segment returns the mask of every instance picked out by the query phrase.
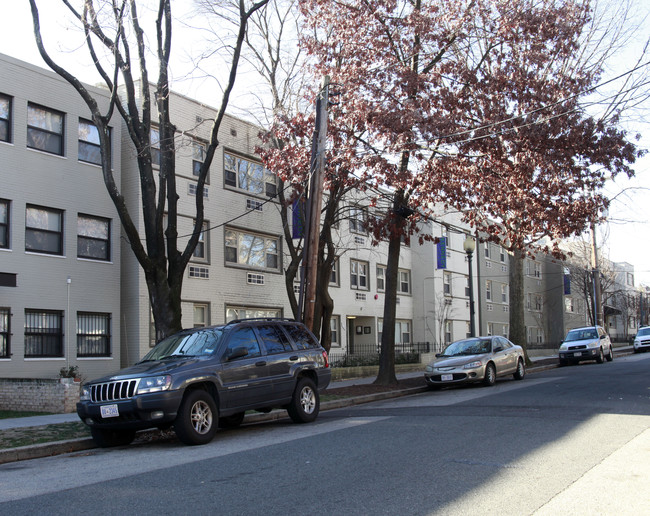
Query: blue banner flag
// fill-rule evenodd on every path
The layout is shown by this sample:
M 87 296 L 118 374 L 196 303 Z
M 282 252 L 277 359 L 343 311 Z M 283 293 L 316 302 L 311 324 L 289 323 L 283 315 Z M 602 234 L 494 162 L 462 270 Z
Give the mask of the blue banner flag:
M 298 198 L 293 202 L 292 209 L 292 238 L 297 239 L 304 237 L 305 223 L 305 204 L 302 198 Z
M 437 269 L 446 269 L 446 262 L 447 258 L 446 251 L 446 237 L 442 237 L 437 244 Z

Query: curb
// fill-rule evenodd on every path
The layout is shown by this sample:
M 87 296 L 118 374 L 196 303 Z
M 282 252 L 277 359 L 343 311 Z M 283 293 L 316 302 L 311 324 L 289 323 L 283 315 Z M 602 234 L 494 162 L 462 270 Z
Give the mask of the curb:
M 7 463 L 52 456 L 97 448 L 93 440 L 88 438 L 84 438 L 33 445 L 10 449 L 0 450 L 0 465 Z M 423 386 L 394 391 L 390 391 L 323 402 L 320 410 L 332 410 L 377 401 L 407 396 L 424 392 L 429 390 L 427 386 Z M 269 413 L 259 413 L 246 416 L 245 423 L 260 423 L 289 418 L 285 410 L 274 410 Z M 558 368 L 557 363 L 550 363 L 527 368 L 527 374 Z M 619 351 L 618 355 L 630 354 Z

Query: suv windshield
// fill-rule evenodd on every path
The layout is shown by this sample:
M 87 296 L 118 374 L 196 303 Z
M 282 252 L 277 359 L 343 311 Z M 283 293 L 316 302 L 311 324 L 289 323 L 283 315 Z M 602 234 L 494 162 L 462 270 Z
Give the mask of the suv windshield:
M 569 331 L 565 339 L 565 342 L 576 341 L 590 339 L 598 339 L 598 334 L 596 328 L 588 328 L 586 329 L 581 329 L 573 330 Z
M 643 328 L 638 330 L 637 336 L 646 336 L 650 335 L 650 328 Z
M 141 362 L 160 360 L 171 357 L 204 356 L 212 355 L 216 349 L 223 333 L 221 328 L 207 330 L 173 335 L 161 341 L 148 353 L 143 358 Z
M 453 356 L 468 355 L 488 353 L 491 351 L 491 339 L 468 339 L 455 342 L 449 345 L 444 351 L 441 356 Z

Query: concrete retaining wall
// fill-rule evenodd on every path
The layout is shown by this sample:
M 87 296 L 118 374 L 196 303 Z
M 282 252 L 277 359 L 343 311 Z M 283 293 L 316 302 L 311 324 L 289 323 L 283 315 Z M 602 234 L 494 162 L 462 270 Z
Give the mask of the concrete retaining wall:
M 54 379 L 0 379 L 0 409 L 16 411 L 32 411 L 58 413 L 72 413 L 76 411 L 76 404 L 79 400 L 80 382 L 74 382 L 72 378 Z

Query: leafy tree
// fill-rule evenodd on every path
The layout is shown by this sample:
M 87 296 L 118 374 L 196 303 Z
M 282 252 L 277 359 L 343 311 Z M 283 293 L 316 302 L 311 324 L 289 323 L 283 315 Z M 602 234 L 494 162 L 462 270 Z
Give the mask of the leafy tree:
M 170 0 L 154 1 L 155 33 L 150 36 L 145 32 L 141 15 L 150 5 L 143 1 L 129 0 L 83 0 L 79 11 L 67 0 L 62 0 L 62 8 L 69 12 L 84 32 L 86 50 L 111 95 L 109 107 L 102 113 L 97 101 L 81 81 L 51 57 L 42 38 L 37 0 L 30 0 L 36 42 L 41 56 L 50 68 L 73 86 L 87 105 L 100 136 L 101 160 L 104 182 L 116 209 L 130 246 L 145 274 L 158 340 L 181 329 L 181 292 L 185 269 L 199 240 L 200 231 L 195 230 L 183 249 L 179 249 L 177 224 L 178 200 L 175 171 L 175 144 L 176 128 L 171 119 L 169 76 L 173 19 Z M 236 28 L 235 42 L 231 50 L 227 81 L 217 115 L 212 125 L 210 141 L 197 180 L 195 228 L 202 228 L 204 219 L 203 192 L 206 178 L 219 142 L 218 134 L 235 81 L 247 24 L 251 16 L 267 4 L 268 0 L 253 2 L 240 1 L 233 15 Z M 127 206 L 123 192 L 118 187 L 111 168 L 110 124 L 115 111 L 124 123 L 137 155 L 144 226 L 144 235 L 140 233 Z M 160 152 L 158 171 L 154 169 L 154 160 L 151 137 L 153 125 L 158 128 Z M 155 85 L 150 84 L 150 73 L 156 77 Z M 153 49 L 148 48 L 149 41 L 154 43 Z
M 580 66 L 571 57 L 581 51 L 581 34 L 589 21 L 590 5 L 580 0 L 467 0 L 456 2 L 413 0 L 384 0 L 346 1 L 306 0 L 300 4 L 309 30 L 304 43 L 313 56 L 316 73 L 331 75 L 344 89 L 341 101 L 333 116 L 348 136 L 348 146 L 337 151 L 349 158 L 345 169 L 366 172 L 374 186 L 391 189 L 391 210 L 373 226 L 376 239 L 388 239 L 389 247 L 380 367 L 376 383 L 394 383 L 394 325 L 400 240 L 415 232 L 419 218 L 430 213 L 436 203 L 462 211 L 465 221 L 517 256 L 511 282 L 511 302 L 523 308 L 521 259 L 531 245 L 548 252 L 560 252 L 556 244 L 540 244 L 543 237 L 559 238 L 581 232 L 608 202 L 600 191 L 607 179 L 619 173 L 632 174 L 631 166 L 639 152 L 616 125 L 617 116 L 599 119 L 589 116 L 580 100 L 597 84 L 603 63 Z M 526 345 L 522 313 L 511 313 L 511 334 L 516 342 Z

